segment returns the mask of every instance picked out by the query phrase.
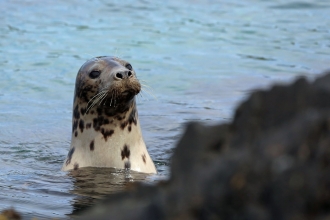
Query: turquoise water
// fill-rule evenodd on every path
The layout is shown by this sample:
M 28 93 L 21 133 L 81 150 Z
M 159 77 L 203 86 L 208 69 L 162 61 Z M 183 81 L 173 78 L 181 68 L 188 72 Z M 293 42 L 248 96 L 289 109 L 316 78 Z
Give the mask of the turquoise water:
M 92 204 L 104 195 L 120 190 L 128 183 L 143 180 L 149 182 L 168 177 L 169 159 L 187 121 L 194 120 L 210 123 L 230 121 L 234 107 L 256 88 L 264 88 L 275 82 L 288 83 L 300 74 L 312 78 L 329 67 L 330 47 L 330 2 L 326 0 L 314 2 L 310 0 L 300 1 L 288 0 L 213 1 L 209 0 L 155 1 L 144 0 L 136 1 L 75 0 L 41 1 L 36 0 L 18 1 L 1 0 L 0 5 L 0 62 L 1 68 L 0 93 L 0 210 L 13 206 L 27 218 L 35 217 L 42 218 L 52 217 L 63 218 L 73 215 L 79 210 Z M 93 170 L 87 169 L 78 173 L 67 173 L 59 171 L 70 145 L 72 104 L 75 77 L 79 68 L 87 59 L 100 55 L 116 55 L 131 62 L 139 78 L 148 85 L 138 98 L 138 108 L 145 141 L 159 172 L 158 176 L 149 177 L 106 169 Z

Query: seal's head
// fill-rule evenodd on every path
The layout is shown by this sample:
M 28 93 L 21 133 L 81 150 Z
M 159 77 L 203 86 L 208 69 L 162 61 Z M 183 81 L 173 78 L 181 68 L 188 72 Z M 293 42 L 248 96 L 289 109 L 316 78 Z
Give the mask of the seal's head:
M 138 80 L 135 72 L 131 64 L 123 60 L 116 57 L 102 56 L 103 57 L 98 57 L 88 60 L 80 69 L 77 75 L 75 91 L 75 102 L 82 107 L 82 105 L 86 104 L 86 113 L 88 113 L 93 107 L 97 105 L 105 109 L 107 109 L 108 113 L 113 114 L 120 113 L 128 110 L 128 109 L 135 97 L 141 90 L 141 85 Z

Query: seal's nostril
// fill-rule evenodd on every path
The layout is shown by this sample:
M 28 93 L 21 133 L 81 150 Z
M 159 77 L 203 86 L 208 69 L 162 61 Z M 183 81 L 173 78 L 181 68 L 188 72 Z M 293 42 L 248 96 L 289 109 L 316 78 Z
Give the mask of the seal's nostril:
M 132 76 L 132 72 L 130 71 L 128 71 L 128 77 L 131 77 Z
M 116 73 L 116 77 L 122 79 L 123 79 L 123 77 L 122 73 Z

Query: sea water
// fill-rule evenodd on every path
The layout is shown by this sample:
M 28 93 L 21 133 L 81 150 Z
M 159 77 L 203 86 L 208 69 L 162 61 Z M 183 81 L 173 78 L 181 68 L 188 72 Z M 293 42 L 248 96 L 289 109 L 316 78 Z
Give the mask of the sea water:
M 174 147 L 184 131 L 185 124 L 191 120 L 210 124 L 230 122 L 233 116 L 235 107 L 247 97 L 255 88 L 265 88 L 274 83 L 288 83 L 302 74 L 312 79 L 329 67 L 330 47 L 330 2 L 326 0 L 315 1 L 277 0 L 272 1 L 254 0 L 241 1 L 237 0 L 183 0 L 179 1 L 123 0 L 108 1 L 104 0 L 40 1 L 36 0 L 1 0 L 0 5 L 0 65 L 1 69 L 0 92 L 0 210 L 13 207 L 26 218 L 64 218 L 72 216 L 94 203 L 105 195 L 122 190 L 131 182 L 142 181 L 152 184 L 159 179 L 167 179 L 170 175 L 169 166 Z M 130 61 L 143 85 L 143 91 L 137 98 L 139 116 L 145 141 L 159 173 L 153 177 L 110 169 L 82 169 L 78 172 L 64 172 L 60 170 L 70 146 L 72 106 L 75 78 L 79 68 L 87 59 L 102 55 L 114 55 Z

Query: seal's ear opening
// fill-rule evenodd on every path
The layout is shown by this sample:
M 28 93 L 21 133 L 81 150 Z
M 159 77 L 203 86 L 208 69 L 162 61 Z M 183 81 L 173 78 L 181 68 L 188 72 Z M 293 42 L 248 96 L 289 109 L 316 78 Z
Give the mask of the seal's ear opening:
M 89 77 L 93 79 L 98 78 L 100 76 L 101 72 L 97 70 L 94 70 L 89 73 Z

